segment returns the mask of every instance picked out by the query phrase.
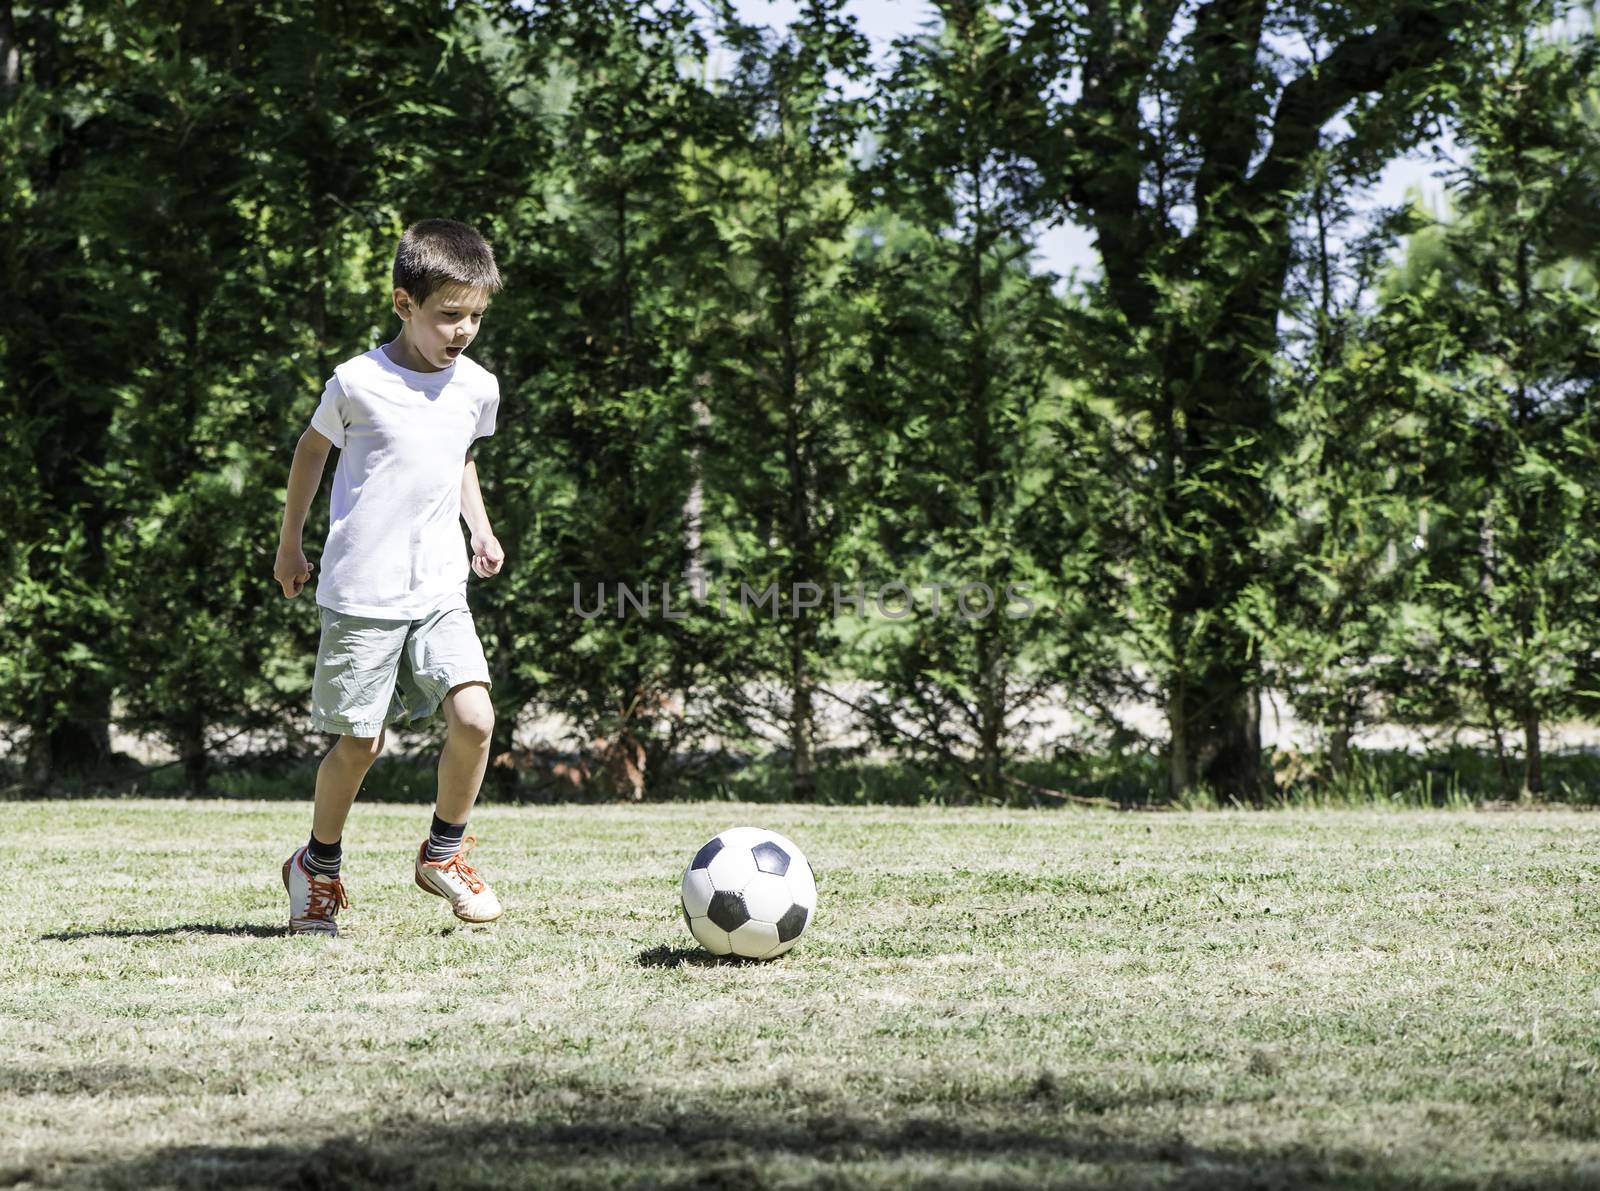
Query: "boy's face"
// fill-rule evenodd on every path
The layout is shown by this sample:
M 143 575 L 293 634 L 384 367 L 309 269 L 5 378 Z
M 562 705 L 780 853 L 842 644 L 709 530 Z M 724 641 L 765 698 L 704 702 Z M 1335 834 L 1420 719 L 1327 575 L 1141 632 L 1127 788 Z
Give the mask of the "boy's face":
M 403 332 L 416 354 L 437 370 L 449 367 L 476 336 L 489 299 L 487 290 L 447 282 L 433 291 L 419 306 L 404 288 L 396 288 L 393 293 L 395 311 L 405 324 Z

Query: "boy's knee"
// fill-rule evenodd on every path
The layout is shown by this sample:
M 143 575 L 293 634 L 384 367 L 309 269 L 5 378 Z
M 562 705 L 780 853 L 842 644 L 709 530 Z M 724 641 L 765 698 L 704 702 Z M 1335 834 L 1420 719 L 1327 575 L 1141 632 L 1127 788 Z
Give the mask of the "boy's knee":
M 469 684 L 452 691 L 448 700 L 449 712 L 448 719 L 450 732 L 466 742 L 480 746 L 487 746 L 491 740 L 495 724 L 494 710 L 486 688 L 478 684 Z
M 386 729 L 374 737 L 341 736 L 337 747 L 350 761 L 370 763 L 376 760 L 383 750 L 386 733 Z

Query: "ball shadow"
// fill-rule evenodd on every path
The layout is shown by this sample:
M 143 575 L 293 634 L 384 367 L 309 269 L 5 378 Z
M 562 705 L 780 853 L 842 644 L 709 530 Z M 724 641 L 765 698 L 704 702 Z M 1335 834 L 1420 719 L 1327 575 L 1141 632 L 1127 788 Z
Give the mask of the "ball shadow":
M 750 966 L 759 965 L 766 961 L 734 956 L 716 956 L 698 947 L 691 947 L 659 945 L 639 952 L 635 957 L 635 965 L 647 968 L 675 968 L 685 966 L 709 967 L 726 966 Z

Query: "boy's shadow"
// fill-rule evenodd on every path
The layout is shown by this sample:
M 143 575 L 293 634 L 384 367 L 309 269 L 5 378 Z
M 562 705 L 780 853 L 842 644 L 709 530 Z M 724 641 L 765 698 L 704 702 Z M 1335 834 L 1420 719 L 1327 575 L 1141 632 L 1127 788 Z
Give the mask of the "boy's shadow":
M 71 941 L 92 938 L 152 938 L 186 934 L 201 934 L 265 938 L 288 935 L 288 926 L 272 926 L 253 924 L 226 925 L 213 923 L 197 923 L 158 928 L 114 928 L 54 933 L 40 936 L 41 941 Z
M 42 941 L 73 941 L 94 938 L 155 938 L 189 934 L 198 934 L 266 938 L 289 935 L 288 927 L 254 924 L 227 925 L 212 923 L 194 923 L 157 928 L 112 928 L 52 933 L 39 936 Z M 649 968 L 674 968 L 686 965 L 701 967 L 732 966 L 756 966 L 763 962 L 736 956 L 715 956 L 698 947 L 676 947 L 661 945 L 639 952 L 634 958 L 637 966 Z

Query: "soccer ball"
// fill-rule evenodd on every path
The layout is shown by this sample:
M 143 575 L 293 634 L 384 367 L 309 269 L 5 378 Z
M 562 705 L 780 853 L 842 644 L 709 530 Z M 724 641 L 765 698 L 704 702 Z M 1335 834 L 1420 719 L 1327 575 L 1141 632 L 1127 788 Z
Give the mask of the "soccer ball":
M 685 920 L 694 938 L 713 955 L 763 959 L 772 958 L 789 950 L 799 939 L 812 918 L 817 901 L 813 871 L 801 851 L 783 835 L 765 829 L 738 827 L 720 833 L 697 851 L 681 881 L 681 901 Z

